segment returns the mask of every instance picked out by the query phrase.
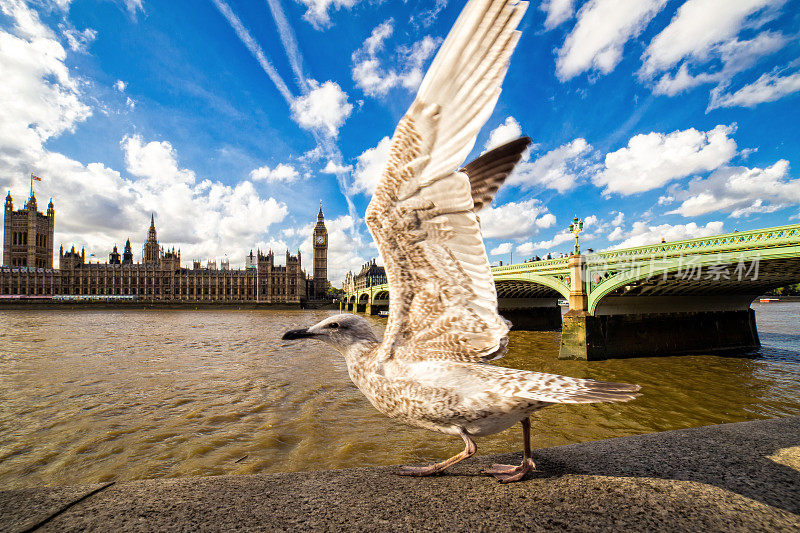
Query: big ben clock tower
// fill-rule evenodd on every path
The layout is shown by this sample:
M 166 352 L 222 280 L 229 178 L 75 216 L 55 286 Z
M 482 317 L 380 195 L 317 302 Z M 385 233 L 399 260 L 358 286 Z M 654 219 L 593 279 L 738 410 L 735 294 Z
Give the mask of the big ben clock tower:
M 314 298 L 319 299 L 324 298 L 327 292 L 328 285 L 327 274 L 327 263 L 328 233 L 324 223 L 324 217 L 322 209 L 322 202 L 320 202 L 320 208 L 313 234 L 313 248 L 314 252 L 313 257 L 314 269 L 313 276 Z

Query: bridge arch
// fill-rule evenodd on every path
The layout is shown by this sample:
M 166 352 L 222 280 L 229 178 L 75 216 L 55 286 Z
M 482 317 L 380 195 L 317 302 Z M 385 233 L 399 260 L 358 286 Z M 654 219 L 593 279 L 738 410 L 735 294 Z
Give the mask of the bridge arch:
M 652 312 L 683 311 L 673 306 L 683 301 L 688 310 L 701 310 L 705 307 L 721 309 L 747 309 L 755 297 L 771 289 L 789 284 L 800 276 L 800 262 L 792 258 L 770 260 L 760 265 L 758 257 L 743 257 L 738 254 L 725 255 L 709 254 L 698 258 L 688 265 L 681 257 L 651 263 L 639 264 L 632 268 L 601 276 L 596 273 L 587 272 L 588 282 L 587 312 L 591 315 L 620 313 L 619 309 L 612 312 L 610 298 L 620 302 L 624 297 L 634 306 L 655 306 Z M 660 307 L 668 302 L 674 307 Z
M 388 301 L 389 299 L 389 291 L 387 290 L 378 290 L 373 296 L 373 300 L 384 300 Z
M 556 298 L 560 297 L 569 298 L 570 289 L 563 281 L 557 278 L 535 274 L 528 274 L 524 276 L 504 275 L 495 277 L 495 285 L 497 290 L 498 298 Z

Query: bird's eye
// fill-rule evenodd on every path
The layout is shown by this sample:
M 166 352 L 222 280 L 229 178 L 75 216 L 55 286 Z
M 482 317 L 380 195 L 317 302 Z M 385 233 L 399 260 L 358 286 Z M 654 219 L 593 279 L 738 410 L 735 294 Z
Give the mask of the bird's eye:
M 339 324 L 337 322 L 333 322 L 328 325 L 328 327 L 332 329 L 336 329 L 339 328 Z

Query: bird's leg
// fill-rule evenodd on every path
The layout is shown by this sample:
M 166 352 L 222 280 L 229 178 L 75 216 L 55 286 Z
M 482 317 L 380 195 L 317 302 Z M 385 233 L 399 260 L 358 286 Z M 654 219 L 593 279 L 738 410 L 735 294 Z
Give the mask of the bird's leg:
M 402 466 L 398 472 L 399 475 L 412 476 L 427 476 L 438 473 L 451 466 L 475 454 L 477 450 L 477 446 L 467 433 L 462 429 L 460 429 L 460 434 L 465 443 L 465 450 L 458 454 L 444 461 L 423 467 L 407 466 Z
M 524 451 L 522 463 L 518 466 L 508 465 L 494 464 L 491 468 L 484 470 L 484 473 L 493 475 L 500 483 L 507 483 L 522 480 L 527 474 L 535 469 L 535 465 L 532 459 L 530 443 L 530 421 L 527 416 L 521 422 L 523 430 L 523 439 Z

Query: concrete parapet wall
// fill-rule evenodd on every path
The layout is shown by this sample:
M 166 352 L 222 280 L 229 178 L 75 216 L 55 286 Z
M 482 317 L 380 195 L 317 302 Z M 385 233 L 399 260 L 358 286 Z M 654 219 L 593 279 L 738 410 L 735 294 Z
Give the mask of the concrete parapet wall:
M 504 486 L 479 472 L 493 463 L 520 463 L 521 453 L 472 458 L 433 478 L 396 477 L 396 467 L 361 468 L 344 470 L 212 477 L 144 480 L 113 484 L 36 488 L 0 491 L 0 531 L 19 531 L 351 531 L 765 531 L 800 532 L 800 418 L 783 418 L 704 427 L 533 450 L 537 467 L 529 480 Z
M 755 312 L 751 309 L 735 311 L 697 312 L 598 316 L 566 314 L 563 320 L 560 359 L 600 360 L 618 358 L 753 350 L 760 346 L 755 320 Z

